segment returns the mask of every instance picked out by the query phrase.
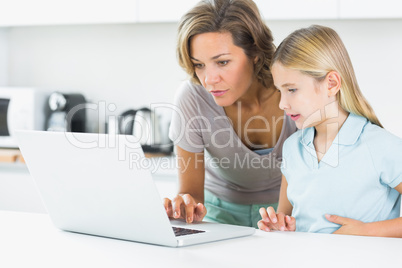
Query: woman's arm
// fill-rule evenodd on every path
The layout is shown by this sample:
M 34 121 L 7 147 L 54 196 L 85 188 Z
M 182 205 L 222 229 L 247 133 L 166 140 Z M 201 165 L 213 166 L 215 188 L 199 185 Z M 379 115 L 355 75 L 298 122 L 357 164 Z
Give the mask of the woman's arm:
M 169 217 L 180 218 L 186 219 L 188 223 L 195 221 L 201 221 L 206 214 L 206 209 L 204 205 L 204 184 L 205 174 L 204 153 L 192 153 L 185 150 L 178 146 L 176 146 L 177 152 L 177 160 L 179 171 L 179 184 L 178 195 L 171 200 L 167 198 L 164 199 L 165 208 Z
M 402 219 L 401 217 L 389 220 L 368 223 L 364 223 L 360 221 L 356 220 L 335 215 L 326 215 L 327 220 L 342 226 L 333 234 L 342 234 L 355 235 L 370 236 L 393 237 L 402 237 Z M 402 195 L 402 182 L 394 188 Z

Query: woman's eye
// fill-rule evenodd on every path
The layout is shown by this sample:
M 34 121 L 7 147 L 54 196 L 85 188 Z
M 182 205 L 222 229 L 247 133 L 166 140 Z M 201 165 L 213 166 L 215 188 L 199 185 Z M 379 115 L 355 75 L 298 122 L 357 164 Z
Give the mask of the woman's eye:
M 291 93 L 294 93 L 297 89 L 289 89 L 287 90 Z
M 218 64 L 222 66 L 223 66 L 227 65 L 229 61 L 225 60 L 227 61 L 219 61 Z
M 193 63 L 193 67 L 196 69 L 199 69 L 203 67 L 203 64 L 197 63 Z

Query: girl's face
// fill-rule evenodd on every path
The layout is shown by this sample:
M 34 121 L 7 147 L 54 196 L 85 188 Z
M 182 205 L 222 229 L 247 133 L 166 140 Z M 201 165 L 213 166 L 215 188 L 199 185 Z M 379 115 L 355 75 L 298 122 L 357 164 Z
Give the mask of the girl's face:
M 204 33 L 196 35 L 191 39 L 190 46 L 190 53 L 192 61 L 194 65 L 196 75 L 206 90 L 212 94 L 216 103 L 221 106 L 230 106 L 242 97 L 256 80 L 253 72 L 254 68 L 253 62 L 247 57 L 242 48 L 238 47 L 233 44 L 232 35 L 229 33 L 222 33 L 213 32 L 209 33 Z
M 300 72 L 300 71 L 287 68 L 277 62 L 272 67 L 272 73 L 275 86 L 281 93 L 280 108 L 295 121 L 297 128 L 302 129 L 309 127 L 316 126 L 331 116 L 326 116 L 326 112 L 328 113 L 329 109 L 336 99 L 333 95 L 329 94 L 327 78 L 320 82 L 318 82 L 313 78 Z

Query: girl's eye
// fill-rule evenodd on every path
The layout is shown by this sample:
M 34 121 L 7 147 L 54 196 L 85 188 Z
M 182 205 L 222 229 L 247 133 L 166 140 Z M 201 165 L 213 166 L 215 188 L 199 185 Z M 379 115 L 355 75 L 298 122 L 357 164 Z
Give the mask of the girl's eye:
M 297 89 L 289 89 L 287 90 L 291 93 L 294 93 Z

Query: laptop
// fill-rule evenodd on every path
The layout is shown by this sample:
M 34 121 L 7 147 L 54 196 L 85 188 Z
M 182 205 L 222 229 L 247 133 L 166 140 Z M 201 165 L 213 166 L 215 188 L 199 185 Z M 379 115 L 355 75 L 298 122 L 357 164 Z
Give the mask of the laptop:
M 251 235 L 255 232 L 255 228 L 207 222 L 187 224 L 184 220 L 170 220 L 165 211 L 162 200 L 149 170 L 149 165 L 143 164 L 146 160 L 141 146 L 134 136 L 62 132 L 30 131 L 15 131 L 17 141 L 30 173 L 34 180 L 50 217 L 55 226 L 62 230 L 79 233 L 173 247 L 179 247 Z

